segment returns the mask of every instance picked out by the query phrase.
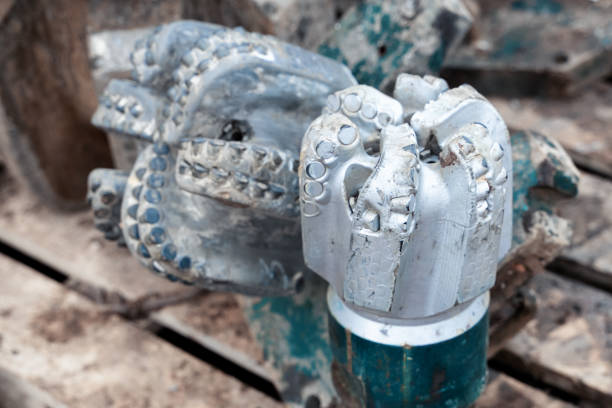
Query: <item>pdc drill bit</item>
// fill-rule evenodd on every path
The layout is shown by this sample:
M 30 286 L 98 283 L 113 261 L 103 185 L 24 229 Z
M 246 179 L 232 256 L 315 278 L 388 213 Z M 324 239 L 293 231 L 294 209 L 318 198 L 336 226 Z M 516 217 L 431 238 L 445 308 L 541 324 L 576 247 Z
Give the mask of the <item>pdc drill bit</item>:
M 300 188 L 304 256 L 307 265 L 326 279 L 345 302 L 361 310 L 388 317 L 411 318 L 435 315 L 485 293 L 494 283 L 497 263 L 509 249 L 511 240 L 511 155 L 507 129 L 494 108 L 472 88 L 466 85 L 450 90 L 442 80 L 403 75 L 398 80 L 394 99 L 368 86 L 354 86 L 331 95 L 323 114 L 312 123 L 304 138 L 301 153 Z
M 329 337 L 336 369 L 334 383 L 345 388 L 365 406 L 470 406 L 482 391 L 486 374 L 486 353 L 489 295 L 488 290 L 493 286 L 498 261 L 507 253 L 511 242 L 511 155 L 507 129 L 494 108 L 472 88 L 466 85 L 451 90 L 442 79 L 403 74 L 398 77 L 393 98 L 365 85 L 349 87 L 330 96 L 322 115 L 313 121 L 303 140 L 299 173 L 303 248 L 305 264 L 328 281 Z

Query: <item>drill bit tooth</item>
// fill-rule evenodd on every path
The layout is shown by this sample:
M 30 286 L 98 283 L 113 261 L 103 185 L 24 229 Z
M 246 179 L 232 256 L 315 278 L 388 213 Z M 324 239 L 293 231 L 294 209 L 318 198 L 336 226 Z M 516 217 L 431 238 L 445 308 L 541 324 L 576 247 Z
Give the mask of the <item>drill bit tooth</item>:
M 191 175 L 195 178 L 197 179 L 201 179 L 205 177 L 209 174 L 210 170 L 206 167 L 202 165 L 199 163 L 194 163 L 191 167 Z
M 236 189 L 240 191 L 245 189 L 248 186 L 249 180 L 248 176 L 243 173 L 239 172 L 235 172 L 233 175 L 233 184 Z
M 172 78 L 175 87 L 178 87 L 181 82 L 183 82 L 184 78 L 183 75 L 185 71 L 184 70 L 176 69 L 172 74 Z M 172 94 L 169 94 L 169 95 L 174 101 L 174 97 L 173 99 Z
M 443 79 L 430 76 L 423 77 L 416 75 L 402 73 L 398 77 L 395 83 L 393 94 L 394 98 L 402 104 L 404 117 L 409 119 L 415 112 L 423 110 L 428 102 L 437 99 L 440 94 L 448 89 L 448 84 Z
M 133 197 L 138 199 L 139 198 L 142 191 L 142 184 L 137 184 L 136 186 L 132 188 L 132 195 Z
M 210 58 L 202 58 L 198 63 L 196 67 L 196 71 L 199 75 L 203 73 L 209 69 L 212 61 Z
M 177 172 L 179 176 L 184 176 L 191 168 L 191 163 L 188 162 L 184 160 L 177 166 Z
M 324 187 L 322 183 L 315 181 L 309 181 L 304 184 L 304 192 L 307 197 L 311 198 L 315 198 L 320 196 L 325 192 Z
M 332 161 L 336 156 L 336 145 L 333 141 L 329 140 L 322 140 L 316 144 L 315 150 L 317 155 L 320 160 L 327 161 Z
M 498 143 L 493 143 L 493 145 L 491 148 L 490 153 L 493 160 L 498 161 L 502 159 L 504 154 L 504 151 L 502 146 Z
M 466 157 L 471 154 L 475 152 L 475 147 L 473 141 L 466 135 L 462 135 L 460 139 L 456 141 L 456 142 L 458 149 L 457 149 L 460 154 L 464 157 Z
M 246 151 L 246 147 L 243 143 L 233 142 L 228 144 L 229 150 L 228 148 L 229 157 L 232 162 L 237 163 L 241 161 L 244 153 Z
M 181 59 L 181 64 L 186 67 L 191 67 L 195 62 L 195 58 L 192 52 L 190 51 L 188 51 Z
M 136 49 L 130 53 L 130 62 L 134 65 L 140 65 L 144 63 L 145 63 L 145 59 L 146 57 L 145 55 L 148 51 L 143 48 L 139 48 L 141 49 Z M 152 58 L 151 58 L 146 59 L 152 62 Z M 149 65 L 153 65 L 151 64 L 146 64 Z M 152 57 L 152 53 L 150 56 Z
M 315 160 L 306 164 L 305 169 L 305 173 L 308 178 L 315 179 L 319 179 L 324 176 L 326 172 L 326 167 L 321 161 Z
M 224 202 L 232 201 L 239 205 L 263 209 L 283 207 L 283 213 L 294 214 L 298 211 L 297 195 L 297 176 L 293 171 L 282 164 L 294 162 L 289 153 L 273 148 L 266 148 L 242 142 L 226 142 L 221 139 L 193 139 L 190 145 L 179 150 L 179 165 L 176 172 L 177 184 L 184 190 L 209 197 L 216 198 Z M 276 185 L 283 193 L 279 194 L 273 189 L 264 194 L 266 190 L 259 187 L 246 189 L 250 178 L 257 182 Z M 191 174 L 187 173 L 185 163 L 191 163 Z M 204 178 L 208 173 L 208 166 L 212 167 L 209 178 Z M 271 166 L 274 170 L 270 171 Z
M 358 112 L 362 105 L 362 101 L 361 96 L 356 93 L 350 93 L 345 95 L 342 101 L 342 108 L 346 114 L 354 114 Z
M 117 240 L 122 238 L 118 228 L 121 221 L 120 212 L 128 176 L 126 172 L 116 170 L 104 169 L 96 169 L 89 174 L 88 182 L 87 198 L 93 211 L 94 217 L 94 224 L 96 228 L 105 233 L 105 237 L 110 240 Z
M 479 178 L 487 173 L 489 169 L 489 165 L 486 159 L 480 155 L 476 155 L 470 160 L 470 164 L 471 170 L 475 178 Z
M 483 180 L 479 180 L 476 184 L 476 197 L 481 200 L 487 198 L 489 191 L 489 186 L 488 182 Z
M 229 172 L 228 172 L 222 168 L 214 167 L 213 167 L 211 171 L 212 178 L 215 183 L 219 185 L 224 184 L 227 179 L 229 175 Z
M 338 92 L 329 96 L 327 102 L 325 113 L 334 113 L 339 112 L 350 119 L 359 130 L 362 140 L 365 145 L 378 142 L 380 129 L 392 124 L 398 125 L 402 121 L 402 110 L 401 106 L 398 102 L 376 90 L 366 86 L 358 85 Z M 344 137 L 350 136 L 343 133 Z
M 208 141 L 206 151 L 208 155 L 212 160 L 217 160 L 215 159 L 219 156 L 222 149 L 225 145 L 225 142 L 221 140 L 212 139 Z
M 327 97 L 326 106 L 326 107 L 330 113 L 334 113 L 338 111 L 340 109 L 341 105 L 341 101 L 338 95 L 336 94 L 332 94 Z
M 507 172 L 505 168 L 502 168 L 497 175 L 494 182 L 496 186 L 502 186 L 507 181 L 508 177 L 508 176 Z
M 181 144 L 181 150 L 185 152 L 187 157 L 194 158 L 198 158 L 202 155 L 206 155 L 207 149 L 208 139 L 201 137 L 197 137 L 187 141 Z
M 267 164 L 268 168 L 273 171 L 277 171 L 282 165 L 284 161 L 283 162 L 283 158 L 281 155 L 277 150 L 273 150 L 270 155 L 269 158 L 270 159 Z
M 125 113 L 128 102 L 128 99 L 125 97 L 119 97 L 115 106 L 116 110 L 121 113 Z
M 207 39 L 209 38 L 202 38 L 196 42 L 196 46 L 199 50 L 204 51 L 205 51 L 209 48 L 210 44 L 210 41 Z
M 263 148 L 258 146 L 253 146 L 250 150 L 252 159 L 256 165 L 261 165 L 265 159 L 267 154 L 267 150 Z
M 268 191 L 269 186 L 265 182 L 254 181 L 250 184 L 251 188 L 251 192 L 252 196 L 256 198 L 260 198 L 263 197 L 265 192 Z
M 138 204 L 135 204 L 128 207 L 127 206 L 126 212 L 129 217 L 133 219 L 137 219 L 138 209 Z

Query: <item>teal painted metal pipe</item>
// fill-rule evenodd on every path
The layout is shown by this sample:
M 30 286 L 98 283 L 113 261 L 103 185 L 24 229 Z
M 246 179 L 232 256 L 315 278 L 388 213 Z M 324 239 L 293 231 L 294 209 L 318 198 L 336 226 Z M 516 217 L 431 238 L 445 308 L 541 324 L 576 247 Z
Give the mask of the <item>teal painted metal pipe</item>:
M 380 323 L 364 326 L 363 321 L 355 322 L 338 308 L 347 307 L 338 305 L 339 299 L 330 299 L 329 332 L 333 357 L 332 368 L 332 380 L 344 406 L 373 408 L 412 407 L 432 408 L 437 407 L 467 407 L 476 400 L 484 388 L 486 380 L 486 359 L 488 320 L 488 293 L 485 307 L 471 305 L 458 314 L 438 323 L 400 327 L 400 331 L 392 334 L 396 326 Z M 390 342 L 399 341 L 398 333 L 405 333 L 407 338 L 420 343 L 427 342 L 427 337 L 431 337 L 431 343 L 414 345 L 406 344 L 383 344 L 385 332 L 393 338 Z M 456 330 L 459 322 L 470 328 L 442 341 L 434 341 L 435 331 L 443 338 L 448 336 L 450 330 Z M 360 327 L 358 334 L 346 326 Z M 415 335 L 420 329 L 425 335 Z M 480 297 L 473 302 L 484 302 Z

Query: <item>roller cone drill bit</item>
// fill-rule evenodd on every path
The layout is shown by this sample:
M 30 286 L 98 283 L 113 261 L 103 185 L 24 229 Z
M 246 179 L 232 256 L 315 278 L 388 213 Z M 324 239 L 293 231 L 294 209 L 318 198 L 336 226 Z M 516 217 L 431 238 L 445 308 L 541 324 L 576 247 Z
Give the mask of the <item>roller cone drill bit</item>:
M 110 239 L 124 240 L 130 251 L 151 270 L 170 279 L 214 289 L 223 289 L 260 295 L 291 293 L 303 270 L 299 229 L 298 159 L 301 139 L 308 125 L 321 111 L 330 93 L 356 83 L 344 65 L 269 37 L 205 23 L 180 22 L 158 28 L 146 40 L 139 43 L 133 53 L 134 81 L 114 80 L 107 86 L 92 122 L 112 133 L 118 143 L 137 141 L 137 158 L 130 172 L 97 169 L 89 177 L 89 197 L 94 208 L 96 226 Z

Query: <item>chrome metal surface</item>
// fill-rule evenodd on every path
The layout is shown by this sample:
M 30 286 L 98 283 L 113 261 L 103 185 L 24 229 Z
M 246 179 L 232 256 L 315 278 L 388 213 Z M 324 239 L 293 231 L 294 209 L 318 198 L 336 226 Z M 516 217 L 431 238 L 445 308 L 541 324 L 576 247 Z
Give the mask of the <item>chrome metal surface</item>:
M 480 321 L 488 310 L 490 299 L 488 291 L 476 298 L 437 316 L 423 319 L 381 319 L 371 315 L 365 315 L 350 308 L 330 286 L 327 296 L 329 311 L 338 323 L 353 334 L 376 343 L 393 346 L 424 346 L 439 343 L 456 337 L 467 331 Z

